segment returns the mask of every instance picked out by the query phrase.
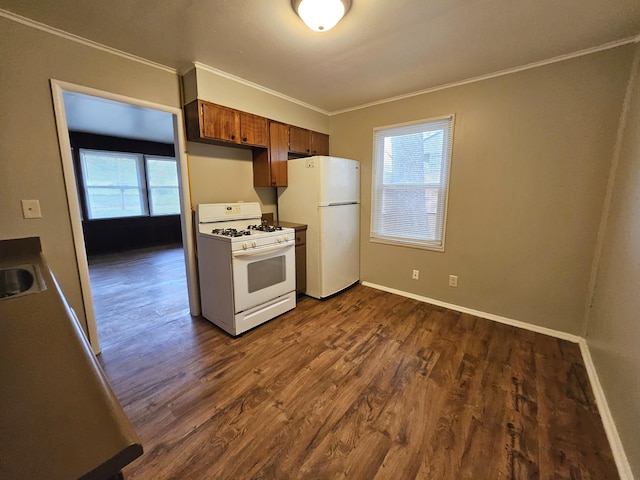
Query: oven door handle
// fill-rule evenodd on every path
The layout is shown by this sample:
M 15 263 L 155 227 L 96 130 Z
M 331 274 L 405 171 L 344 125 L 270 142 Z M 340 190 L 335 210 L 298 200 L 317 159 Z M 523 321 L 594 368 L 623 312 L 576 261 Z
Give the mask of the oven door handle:
M 278 251 L 290 247 L 294 246 L 294 240 L 289 240 L 285 243 L 277 244 L 277 245 L 259 248 L 254 248 L 246 250 L 241 250 L 232 252 L 232 257 L 252 256 L 256 255 L 261 255 Z

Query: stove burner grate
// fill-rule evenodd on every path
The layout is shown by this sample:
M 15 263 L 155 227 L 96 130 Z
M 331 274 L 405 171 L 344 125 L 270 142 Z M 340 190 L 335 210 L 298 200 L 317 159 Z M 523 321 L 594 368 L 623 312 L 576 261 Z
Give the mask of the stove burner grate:
M 272 232 L 281 231 L 283 227 L 279 226 L 276 226 L 264 224 L 260 224 L 262 225 L 249 225 L 247 228 L 250 230 L 254 230 L 264 232 Z
M 238 237 L 251 235 L 251 232 L 248 230 L 238 230 L 234 228 L 228 228 L 224 229 L 213 229 L 211 233 L 230 237 Z

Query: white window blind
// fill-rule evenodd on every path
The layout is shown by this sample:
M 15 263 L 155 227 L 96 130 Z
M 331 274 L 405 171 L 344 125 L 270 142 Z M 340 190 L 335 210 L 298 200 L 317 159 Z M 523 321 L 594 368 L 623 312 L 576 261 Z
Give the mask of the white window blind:
M 378 128 L 374 129 L 374 146 L 372 194 L 371 240 L 444 251 L 446 210 L 454 119 L 453 115 L 445 117 L 406 124 Z
M 81 149 L 80 156 L 88 218 L 94 219 L 147 215 L 146 197 L 142 155 L 126 153 L 97 151 Z
M 163 215 L 176 214 L 180 213 L 178 182 L 177 171 L 177 163 L 174 158 L 145 156 L 149 200 L 150 214 L 154 216 Z

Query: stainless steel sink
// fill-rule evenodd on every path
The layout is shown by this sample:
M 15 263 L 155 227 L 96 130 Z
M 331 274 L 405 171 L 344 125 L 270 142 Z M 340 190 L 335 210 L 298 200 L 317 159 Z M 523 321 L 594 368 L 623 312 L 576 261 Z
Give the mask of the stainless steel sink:
M 41 276 L 37 265 L 30 264 L 0 269 L 0 299 L 30 294 L 39 292 L 45 289 L 45 286 Z

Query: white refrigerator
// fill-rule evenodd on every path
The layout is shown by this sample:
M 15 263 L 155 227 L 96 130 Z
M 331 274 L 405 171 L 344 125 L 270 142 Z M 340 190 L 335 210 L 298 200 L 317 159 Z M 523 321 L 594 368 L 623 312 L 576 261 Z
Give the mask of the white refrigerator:
M 360 175 L 360 165 L 358 161 L 328 156 L 306 157 L 287 161 L 288 175 L 288 186 L 278 188 L 278 218 L 282 221 L 304 224 L 308 225 L 306 243 L 307 285 L 306 294 L 319 299 L 327 297 L 338 292 L 359 281 Z

